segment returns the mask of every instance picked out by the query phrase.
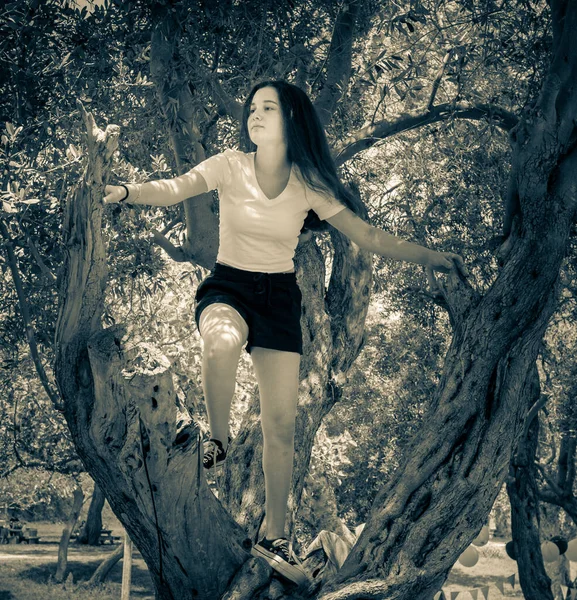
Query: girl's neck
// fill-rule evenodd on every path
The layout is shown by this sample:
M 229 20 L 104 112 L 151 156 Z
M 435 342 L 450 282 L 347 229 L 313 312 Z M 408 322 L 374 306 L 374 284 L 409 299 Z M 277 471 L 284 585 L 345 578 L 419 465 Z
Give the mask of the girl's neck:
M 263 149 L 257 148 L 255 159 L 255 166 L 258 170 L 260 172 L 266 175 L 272 175 L 290 169 L 290 164 L 287 157 L 286 148 L 276 148 L 273 149 L 269 148 Z

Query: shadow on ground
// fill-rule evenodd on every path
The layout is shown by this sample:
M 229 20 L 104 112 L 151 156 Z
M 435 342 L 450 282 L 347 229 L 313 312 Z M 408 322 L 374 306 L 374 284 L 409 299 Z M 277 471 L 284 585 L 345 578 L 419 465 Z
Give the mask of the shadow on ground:
M 133 563 L 132 570 L 132 586 L 131 597 L 150 596 L 153 591 L 153 587 L 148 570 Z M 66 574 L 66 578 L 72 573 L 74 583 L 79 584 L 83 582 L 88 581 L 103 560 L 89 561 L 81 561 L 69 560 Z M 36 565 L 20 571 L 19 577 L 24 580 L 28 579 L 36 583 L 47 583 L 51 576 L 53 577 L 55 569 L 55 564 L 48 564 L 44 565 Z M 121 584 L 122 578 L 122 560 L 115 565 L 108 575 L 106 581 Z M 12 596 L 10 592 L 4 592 L 0 591 L 0 600 L 12 600 Z M 7 594 L 5 597 L 1 594 Z

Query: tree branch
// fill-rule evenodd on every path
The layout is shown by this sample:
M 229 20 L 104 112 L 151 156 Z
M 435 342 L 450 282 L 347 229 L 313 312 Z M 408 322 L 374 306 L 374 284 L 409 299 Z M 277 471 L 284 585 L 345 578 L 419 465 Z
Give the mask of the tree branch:
M 205 80 L 208 84 L 211 90 L 211 95 L 216 104 L 219 115 L 224 116 L 229 116 L 240 122 L 242 118 L 243 105 L 237 101 L 225 91 L 220 82 L 213 74 L 204 74 Z
M 346 0 L 337 18 L 328 52 L 327 63 L 327 75 L 322 89 L 315 102 L 315 106 L 322 124 L 326 127 L 331 119 L 337 104 L 346 88 L 351 74 L 352 48 L 354 37 L 354 30 L 359 8 L 359 0 Z
M 27 235 L 26 239 L 28 246 L 42 273 L 47 280 L 53 283 L 55 283 L 57 279 L 55 275 L 52 272 L 46 265 L 43 260 L 31 237 Z
M 18 268 L 17 262 L 9 232 L 4 223 L 0 220 L 0 233 L 5 240 L 4 244 L 8 258 L 8 263 L 12 276 L 17 294 L 21 314 L 23 320 L 31 356 L 40 380 L 48 396 L 56 410 L 61 412 L 64 408 L 58 393 L 52 389 L 38 352 L 34 330 L 32 326 L 27 302 Z
M 479 120 L 487 118 L 492 119 L 496 125 L 507 131 L 511 130 L 517 123 L 518 119 L 514 114 L 500 107 L 490 104 L 474 104 L 467 102 L 458 102 L 454 103 L 444 103 L 425 111 L 414 114 L 403 115 L 394 121 L 382 121 L 362 128 L 334 147 L 333 152 L 337 165 L 343 164 L 359 152 L 369 148 L 379 141 L 399 133 L 452 118 L 458 118 L 474 120 Z
M 441 81 L 452 52 L 451 48 L 446 54 L 438 71 L 434 81 L 432 85 L 431 94 L 428 102 L 426 110 L 430 112 L 433 108 L 434 101 L 436 97 Z
M 179 262 L 186 262 L 188 259 L 183 250 L 182 247 L 177 247 L 172 244 L 164 235 L 156 230 L 151 230 L 153 237 L 154 242 L 164 250 L 174 261 Z
M 525 438 L 528 434 L 529 428 L 532 421 L 537 415 L 539 411 L 547 402 L 549 398 L 546 394 L 541 394 L 539 398 L 533 405 L 530 409 L 525 419 L 523 434 Z

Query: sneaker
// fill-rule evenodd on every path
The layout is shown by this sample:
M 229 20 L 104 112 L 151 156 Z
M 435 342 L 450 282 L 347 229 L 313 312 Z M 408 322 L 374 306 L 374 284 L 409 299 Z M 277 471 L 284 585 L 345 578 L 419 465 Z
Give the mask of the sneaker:
M 226 460 L 227 450 L 224 449 L 221 441 L 213 438 L 204 443 L 203 465 L 205 469 L 211 469 L 213 468 L 218 469 L 223 467 Z M 232 439 L 228 436 L 228 443 L 229 445 Z
M 263 558 L 273 569 L 292 582 L 298 585 L 308 583 L 309 579 L 307 574 L 294 554 L 292 550 L 292 545 L 284 538 L 280 538 L 273 540 L 264 539 L 252 547 L 251 552 L 252 556 Z

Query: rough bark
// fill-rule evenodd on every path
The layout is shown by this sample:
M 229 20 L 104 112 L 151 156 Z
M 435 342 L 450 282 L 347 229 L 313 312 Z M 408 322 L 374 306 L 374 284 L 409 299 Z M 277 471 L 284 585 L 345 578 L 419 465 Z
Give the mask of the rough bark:
M 56 572 L 54 578 L 57 583 L 61 583 L 63 581 L 66 574 L 67 566 L 67 554 L 71 535 L 80 513 L 84 497 L 83 491 L 79 485 L 73 492 L 73 505 L 70 516 L 63 530 L 59 546 Z
M 535 459 L 538 446 L 539 428 L 539 420 L 537 415 L 532 415 L 531 421 L 526 428 L 526 435 L 522 435 L 510 466 L 507 488 L 511 506 L 512 537 L 519 574 L 519 578 L 524 597 L 528 600 L 553 600 L 551 581 L 546 573 L 541 551 L 539 502 L 536 475 Z M 531 404 L 538 402 L 540 394 L 539 376 L 535 365 L 528 379 L 526 392 Z
M 67 258 L 61 276 L 61 303 L 56 332 L 55 374 L 65 405 L 65 415 L 79 454 L 146 561 L 160 599 L 178 600 L 191 597 L 220 598 L 235 572 L 248 557 L 243 544 L 246 535 L 233 521 L 210 491 L 201 473 L 198 430 L 174 393 L 168 361 L 142 348 L 131 354 L 124 346 L 122 328 L 102 330 L 101 319 L 106 273 L 106 258 L 101 233 L 103 190 L 117 142 L 118 128 L 110 125 L 105 133 L 97 128 L 92 117 L 83 112 L 88 133 L 86 141 L 89 161 L 82 181 L 68 202 L 63 233 L 67 249 Z
M 95 484 L 85 524 L 80 533 L 77 540 L 79 544 L 95 546 L 99 544 L 102 527 L 102 511 L 105 501 L 104 495 L 96 483 Z
M 576 47 L 573 32 L 577 23 L 577 5 L 567 3 L 562 24 L 563 32 L 541 95 L 535 107 L 524 114 L 512 137 L 513 165 L 522 215 L 513 229 L 505 263 L 494 284 L 482 298 L 476 298 L 467 285 L 455 275 L 448 278 L 444 296 L 456 331 L 446 357 L 442 380 L 433 399 L 432 408 L 413 447 L 389 484 L 378 494 L 366 526 L 341 571 L 321 595 L 324 600 L 374 598 L 430 600 L 445 580 L 450 568 L 481 527 L 506 476 L 509 461 L 519 437 L 526 412 L 523 394 L 528 371 L 533 368 L 540 342 L 555 305 L 558 277 L 575 214 L 577 159 L 573 144 L 577 105 L 574 88 Z

